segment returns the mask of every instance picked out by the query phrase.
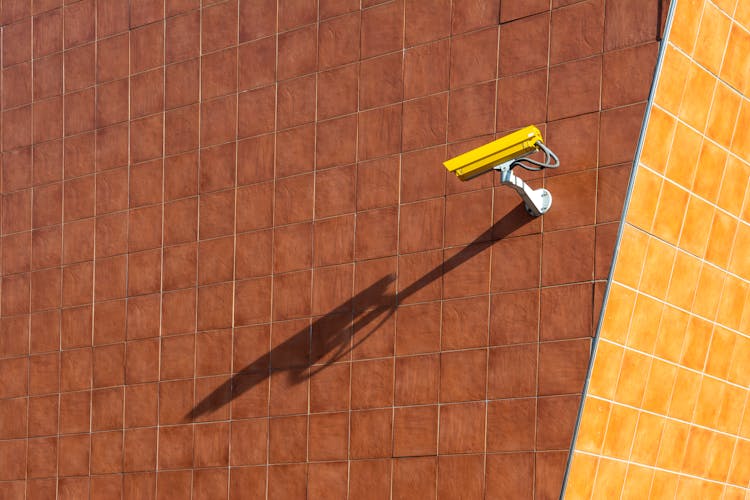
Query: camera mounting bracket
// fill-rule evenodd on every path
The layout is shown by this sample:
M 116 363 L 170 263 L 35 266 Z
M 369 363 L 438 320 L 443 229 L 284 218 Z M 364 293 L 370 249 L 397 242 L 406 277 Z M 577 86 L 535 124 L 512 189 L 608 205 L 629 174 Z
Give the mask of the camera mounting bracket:
M 524 181 L 512 172 L 512 165 L 516 160 L 512 160 L 493 167 L 500 173 L 501 184 L 506 185 L 514 189 L 521 197 L 524 203 L 526 211 L 532 216 L 537 217 L 543 215 L 550 209 L 552 201 L 551 193 L 547 189 L 541 188 L 534 190 Z

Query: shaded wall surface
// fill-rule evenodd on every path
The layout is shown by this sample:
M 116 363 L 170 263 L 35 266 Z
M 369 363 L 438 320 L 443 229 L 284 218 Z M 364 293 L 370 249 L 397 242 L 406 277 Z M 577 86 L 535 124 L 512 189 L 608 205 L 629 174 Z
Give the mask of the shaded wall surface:
M 678 0 L 646 129 L 646 133 L 621 238 L 571 468 L 566 498 L 714 498 L 747 498 L 750 493 L 750 299 L 750 69 L 750 2 Z
M 412 498 L 556 498 L 560 489 L 630 170 L 655 64 L 661 14 L 659 1 L 439 0 L 203 1 L 185 0 L 4 0 L 0 9 L 2 28 L 2 284 L 0 310 L 0 497 L 5 498 Z M 559 170 L 520 176 L 553 192 L 550 214 L 532 221 L 523 210 L 516 194 L 486 176 L 464 184 L 446 176 L 441 161 L 532 122 L 563 161 Z

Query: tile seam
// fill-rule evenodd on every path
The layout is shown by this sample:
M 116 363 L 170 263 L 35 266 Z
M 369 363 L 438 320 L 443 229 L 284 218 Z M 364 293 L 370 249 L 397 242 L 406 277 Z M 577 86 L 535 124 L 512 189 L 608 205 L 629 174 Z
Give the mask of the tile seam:
M 683 369 L 694 374 L 714 380 L 744 391 L 748 391 L 748 387 L 730 381 L 710 374 L 703 371 L 691 368 L 676 362 L 671 361 L 645 352 L 626 345 L 604 338 L 602 340 L 607 343 L 618 347 L 626 351 L 633 352 L 657 360 L 674 367 Z M 608 399 L 592 394 L 590 395 L 599 399 Z M 624 405 L 626 403 L 618 403 Z
M 631 464 L 652 470 L 694 479 L 724 486 L 728 485 L 750 491 L 749 487 L 737 485 L 733 483 L 723 482 L 715 480 L 682 472 L 645 464 L 638 462 L 634 462 L 614 457 L 606 456 L 580 450 L 576 450 L 577 455 L 578 454 L 594 457 L 598 459 L 604 459 L 626 464 L 630 465 Z
M 616 280 L 612 282 L 622 287 L 637 294 L 645 296 L 648 298 L 667 306 L 671 307 L 689 315 L 694 316 L 710 324 L 715 327 L 719 327 L 727 330 L 735 334 L 745 338 L 750 339 L 750 334 L 723 324 L 714 319 L 710 319 L 704 316 L 671 303 L 631 286 Z M 747 280 L 745 280 L 719 268 L 720 271 L 727 273 L 727 275 L 735 277 L 750 284 Z M 709 262 L 704 262 L 704 264 L 714 267 L 717 267 Z

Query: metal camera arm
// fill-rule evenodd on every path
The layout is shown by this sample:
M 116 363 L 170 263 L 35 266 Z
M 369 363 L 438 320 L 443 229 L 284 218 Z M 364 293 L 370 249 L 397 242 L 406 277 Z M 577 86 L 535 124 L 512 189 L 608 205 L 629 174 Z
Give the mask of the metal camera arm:
M 518 160 L 512 160 L 499 165 L 493 168 L 500 172 L 501 180 L 502 184 L 512 187 L 521 197 L 529 214 L 535 217 L 543 215 L 550 209 L 552 201 L 552 197 L 549 191 L 543 188 L 534 190 L 530 187 L 520 178 L 513 174 L 512 169 L 513 163 Z

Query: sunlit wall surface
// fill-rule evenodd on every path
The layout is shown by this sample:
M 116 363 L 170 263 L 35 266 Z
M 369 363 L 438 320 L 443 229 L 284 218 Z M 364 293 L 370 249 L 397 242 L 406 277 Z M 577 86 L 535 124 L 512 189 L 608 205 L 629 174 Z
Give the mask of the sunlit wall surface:
M 747 498 L 750 479 L 750 294 L 750 31 L 750 1 L 678 0 L 650 115 L 610 287 L 568 481 L 567 498 Z

